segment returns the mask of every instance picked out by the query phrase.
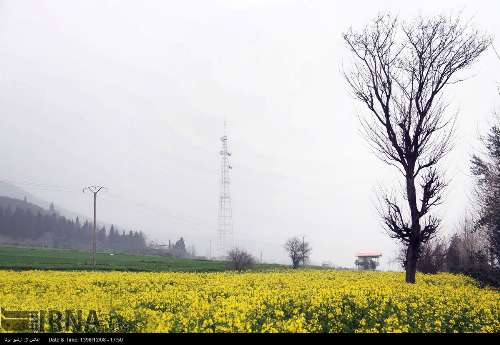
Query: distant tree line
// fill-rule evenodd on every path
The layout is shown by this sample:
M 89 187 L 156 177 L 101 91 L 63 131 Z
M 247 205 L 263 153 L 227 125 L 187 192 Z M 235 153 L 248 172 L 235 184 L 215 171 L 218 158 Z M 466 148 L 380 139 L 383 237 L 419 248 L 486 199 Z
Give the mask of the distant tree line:
M 88 249 L 93 225 L 87 221 L 81 223 L 78 217 L 74 220 L 68 219 L 53 212 L 46 213 L 38 212 L 33 212 L 29 209 L 24 209 L 20 207 L 13 208 L 8 206 L 4 207 L 0 207 L 0 240 L 4 243 L 34 245 L 48 247 L 75 249 Z M 97 250 L 103 251 L 110 250 L 132 252 L 144 252 L 147 248 L 145 236 L 141 231 L 120 231 L 112 225 L 109 229 L 104 226 L 98 228 L 96 232 L 96 240 Z

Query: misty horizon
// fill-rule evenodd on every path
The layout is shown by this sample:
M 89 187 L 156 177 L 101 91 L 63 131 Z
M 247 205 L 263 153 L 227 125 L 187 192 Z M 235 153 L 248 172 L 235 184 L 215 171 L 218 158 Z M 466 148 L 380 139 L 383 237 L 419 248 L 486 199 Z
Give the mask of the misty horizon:
M 497 17 L 500 7 L 496 1 L 484 1 L 480 7 L 465 1 L 422 1 L 402 8 L 390 1 L 369 2 L 353 1 L 346 5 L 338 2 L 224 1 L 150 2 L 80 2 L 48 1 L 30 2 L 0 1 L 0 54 L 4 67 L 0 82 L 3 125 L 0 131 L 0 148 L 3 160 L 0 170 L 0 179 L 60 208 L 92 218 L 92 196 L 81 191 L 88 185 L 104 185 L 108 190 L 98 195 L 98 221 L 144 232 L 149 240 L 163 243 L 183 237 L 201 256 L 210 253 L 210 241 L 216 241 L 220 170 L 220 142 L 226 119 L 231 155 L 231 197 L 236 244 L 266 262 L 289 263 L 284 247 L 287 238 L 303 235 L 312 246 L 311 263 L 330 262 L 337 266 L 354 267 L 355 253 L 367 251 L 382 252 L 381 270 L 400 269 L 394 261 L 399 246 L 384 231 L 375 207 L 377 188 L 396 186 L 402 181 L 398 171 L 375 158 L 359 130 L 358 116 L 365 111 L 348 92 L 341 68 L 351 60 L 341 36 L 350 27 L 359 28 L 383 8 L 409 20 L 416 14 L 458 13 L 495 38 L 500 35 Z M 497 88 L 500 77 L 500 65 L 492 48 L 467 73 L 465 82 L 446 91 L 449 115 L 458 114 L 454 148 L 441 164 L 450 183 L 437 214 L 443 218 L 439 236 L 450 236 L 469 205 L 473 185 L 468 163 L 498 104 Z

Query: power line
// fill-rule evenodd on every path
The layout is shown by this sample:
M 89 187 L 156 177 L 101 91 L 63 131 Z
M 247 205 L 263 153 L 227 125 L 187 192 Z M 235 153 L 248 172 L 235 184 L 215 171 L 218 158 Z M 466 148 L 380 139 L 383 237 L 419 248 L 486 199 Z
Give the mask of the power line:
M 154 208 L 148 205 L 133 200 L 116 193 L 105 193 L 105 198 L 109 197 L 116 201 L 127 203 L 135 207 L 140 207 L 164 218 L 166 216 L 177 223 L 190 226 L 197 234 L 202 230 L 207 229 L 206 222 L 192 217 L 176 215 L 166 209 Z M 78 189 L 65 186 L 28 181 L 24 180 L 24 181 L 2 179 L 0 182 L 6 183 L 20 187 L 27 187 L 39 191 L 43 191 L 77 193 L 81 191 L 81 188 Z
M 126 202 L 135 206 L 142 208 L 158 215 L 165 218 L 165 214 L 173 220 L 197 227 L 200 229 L 205 226 L 205 222 L 201 220 L 186 216 L 182 216 L 176 215 L 169 211 L 165 209 L 161 209 L 156 207 L 153 207 L 144 203 L 135 201 L 117 194 L 111 192 L 106 195 L 121 202 Z
M 190 216 L 184 216 L 177 215 L 163 208 L 155 207 L 142 202 L 140 202 L 118 193 L 106 190 L 106 194 L 102 196 L 104 199 L 109 198 L 115 201 L 121 202 L 135 207 L 139 207 L 163 218 L 169 218 L 173 221 L 184 226 L 186 225 L 194 231 L 190 232 L 198 234 L 207 230 L 210 222 Z M 62 191 L 72 193 L 81 193 L 81 188 L 75 188 L 67 186 L 52 184 L 23 180 L 22 181 L 18 180 L 2 179 L 0 182 L 3 182 L 18 186 L 26 186 L 31 188 L 57 192 Z M 261 244 L 270 245 L 276 245 L 276 243 L 267 241 L 258 240 L 251 238 L 244 237 L 246 241 L 250 241 Z M 213 249 L 211 253 L 215 254 Z M 234 225 L 234 218 L 233 220 L 233 227 Z
M 42 183 L 26 181 L 16 181 L 4 179 L 3 178 L 0 182 L 17 186 L 29 187 L 30 188 L 41 190 L 53 191 L 70 192 L 78 192 L 77 188 L 68 187 L 57 185 L 44 184 Z
M 123 195 L 113 192 L 109 192 L 106 188 L 106 193 L 102 196 L 104 199 L 109 198 L 113 200 L 131 205 L 135 207 L 139 207 L 163 218 L 167 217 L 173 221 L 181 225 L 186 226 L 192 230 L 188 233 L 200 235 L 203 234 L 208 235 L 207 230 L 209 227 L 208 222 L 194 217 L 176 215 L 169 211 L 163 208 L 153 207 L 144 203 L 136 201 Z M 4 182 L 10 184 L 18 186 L 25 186 L 33 189 L 59 192 L 80 193 L 81 189 L 60 185 L 24 180 L 18 180 L 2 179 L 0 182 Z M 259 245 L 278 246 L 275 242 L 264 241 L 245 237 L 245 242 L 250 242 Z M 213 257 L 216 251 L 215 250 L 213 241 L 210 241 L 210 256 Z M 92 255 L 93 249 L 93 243 L 90 241 L 89 250 Z M 187 228 L 183 228 L 182 232 L 186 232 Z M 96 186 L 88 186 L 92 188 Z

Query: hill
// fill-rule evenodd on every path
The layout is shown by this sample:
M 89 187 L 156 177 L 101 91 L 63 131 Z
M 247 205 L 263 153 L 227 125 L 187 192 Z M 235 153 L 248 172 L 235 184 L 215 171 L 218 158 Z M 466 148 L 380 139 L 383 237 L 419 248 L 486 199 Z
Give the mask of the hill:
M 59 216 L 64 217 L 70 220 L 75 220 L 77 217 L 81 223 L 87 222 L 92 223 L 94 218 L 63 208 L 58 205 L 53 205 L 52 202 L 42 199 L 22 188 L 8 181 L 0 180 L 0 197 L 12 199 L 6 202 L 7 204 L 12 202 L 12 200 L 22 201 L 26 198 L 27 202 L 33 206 L 37 206 L 40 208 L 32 208 L 33 214 L 37 214 L 39 209 L 44 216 L 51 206 L 51 204 L 54 206 L 54 213 Z M 112 225 L 116 230 L 121 231 L 128 227 L 122 224 L 105 222 L 97 219 L 97 224 L 99 228 L 103 227 L 110 228 Z M 23 205 L 17 202 L 16 206 L 21 206 L 22 209 L 25 209 Z M 31 189 L 29 185 L 25 188 Z M 32 186 L 36 189 L 37 185 Z M 3 207 L 0 203 L 0 209 Z
M 88 221 L 82 222 L 77 218 L 73 220 L 60 215 L 52 208 L 48 210 L 21 200 L 5 197 L 0 197 L 0 243 L 7 245 L 19 245 L 86 250 L 90 242 L 93 227 Z M 124 251 L 136 253 L 145 253 L 148 249 L 144 234 L 140 231 L 121 231 L 112 226 L 108 228 L 102 226 L 96 230 L 96 245 L 99 251 Z
M 9 208 L 13 210 L 17 209 L 18 208 L 25 210 L 29 210 L 32 214 L 38 214 L 39 212 L 42 214 L 49 214 L 48 210 L 45 209 L 39 206 L 23 200 L 15 199 L 10 197 L 4 196 L 0 196 L 0 208 L 6 209 Z
M 26 199 L 30 205 L 37 206 L 43 210 L 47 210 L 50 208 L 51 202 L 38 197 L 27 191 L 15 185 L 5 181 L 0 180 L 0 197 L 3 197 L 11 199 L 22 200 Z M 84 215 L 63 208 L 56 205 L 55 210 L 56 214 L 63 216 L 69 219 L 76 219 L 77 217 L 82 221 L 91 221 L 92 219 Z M 111 224 L 104 223 L 98 222 L 100 226 L 104 225 L 109 227 Z
M 27 200 L 30 204 L 38 206 L 44 209 L 48 209 L 50 205 L 50 202 L 37 197 L 23 189 L 15 185 L 5 181 L 0 180 L 0 196 L 9 198 L 14 199 L 22 200 L 27 197 Z

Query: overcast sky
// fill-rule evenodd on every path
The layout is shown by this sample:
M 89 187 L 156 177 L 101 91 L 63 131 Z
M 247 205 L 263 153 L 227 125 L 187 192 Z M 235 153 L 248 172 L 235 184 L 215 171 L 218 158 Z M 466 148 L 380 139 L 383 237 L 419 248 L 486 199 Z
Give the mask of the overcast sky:
M 376 186 L 397 186 L 399 175 L 374 157 L 360 133 L 357 115 L 366 111 L 348 93 L 341 71 L 349 56 L 340 35 L 351 26 L 358 28 L 383 10 L 405 17 L 460 12 L 480 29 L 500 38 L 500 1 L 355 1 L 206 1 L 0 1 L 0 180 L 7 180 L 59 206 L 90 216 L 92 212 L 91 196 L 81 193 L 84 185 L 99 184 L 110 188 L 98 200 L 98 219 L 146 232 L 150 240 L 168 241 L 182 236 L 202 255 L 208 254 L 210 240 L 216 238 L 220 156 L 219 152 L 224 118 L 227 119 L 233 170 L 231 174 L 235 232 L 238 242 L 258 257 L 261 250 L 264 261 L 286 262 L 283 244 L 292 235 L 303 235 L 311 242 L 313 262 L 330 261 L 337 265 L 353 266 L 355 252 L 367 250 L 382 251 L 384 269 L 395 268 L 388 263 L 395 255 L 396 244 L 383 232 L 374 206 Z M 470 79 L 446 92 L 451 112 L 459 111 L 456 146 L 443 165 L 452 181 L 438 214 L 443 217 L 442 235 L 450 234 L 467 205 L 472 185 L 468 165 L 470 155 L 478 145 L 477 138 L 500 103 L 500 97 L 496 96 L 496 83 L 500 81 L 500 63 L 490 49 L 468 73 Z

